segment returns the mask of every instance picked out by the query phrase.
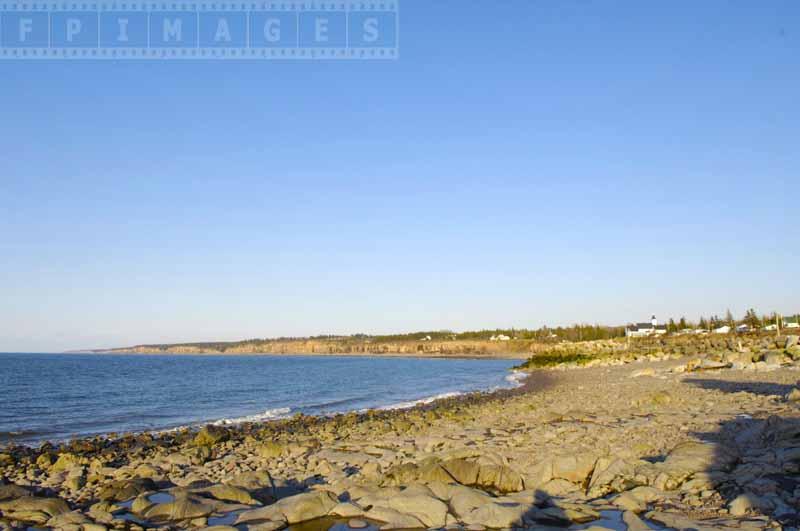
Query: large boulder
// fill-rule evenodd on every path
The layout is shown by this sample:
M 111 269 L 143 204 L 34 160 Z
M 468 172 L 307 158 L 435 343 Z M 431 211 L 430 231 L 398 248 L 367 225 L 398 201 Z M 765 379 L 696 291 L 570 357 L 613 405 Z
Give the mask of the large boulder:
M 278 496 L 278 490 L 274 480 L 268 472 L 264 471 L 255 471 L 253 472 L 247 472 L 234 477 L 227 482 L 228 485 L 247 491 L 253 497 L 262 502 L 270 502 L 276 500 Z
M 230 485 L 221 485 L 221 484 L 198 490 L 197 493 L 208 496 L 217 500 L 238 503 L 245 505 L 258 505 L 259 503 L 247 490 Z
M 458 482 L 442 464 L 438 462 L 423 463 L 420 467 L 413 464 L 404 464 L 393 468 L 388 476 L 394 479 L 396 485 L 402 485 L 412 483 L 418 480 L 428 482 Z
M 612 499 L 612 503 L 617 506 L 630 512 L 639 513 L 645 511 L 650 503 L 664 499 L 664 493 L 652 487 L 642 486 L 622 493 Z
M 325 516 L 339 503 L 336 497 L 328 491 L 314 491 L 300 494 L 282 499 L 274 504 L 266 507 L 245 512 L 239 515 L 236 524 L 260 521 L 260 520 L 283 521 L 292 524 L 304 522 Z
M 208 425 L 200 430 L 195 437 L 193 441 L 195 446 L 206 447 L 211 447 L 221 442 L 227 441 L 230 437 L 230 432 L 226 429 L 220 426 Z
M 354 518 L 363 516 L 364 511 L 358 504 L 351 502 L 340 502 L 329 511 L 329 515 L 344 518 Z
M 159 521 L 177 522 L 206 517 L 212 514 L 215 510 L 215 505 L 206 502 L 200 499 L 187 496 L 182 496 L 169 503 L 158 504 L 147 510 L 144 515 L 148 519 Z
M 98 498 L 103 501 L 121 502 L 126 501 L 148 491 L 157 490 L 153 481 L 147 478 L 137 478 L 130 480 L 119 480 L 110 482 L 100 489 L 98 494 Z
M 394 509 L 386 507 L 374 507 L 366 512 L 364 516 L 372 520 L 383 523 L 381 530 L 402 529 L 418 529 L 427 527 L 422 522 L 413 516 L 402 513 Z
M 273 441 L 267 441 L 260 445 L 256 450 L 257 455 L 261 457 L 268 458 L 276 458 L 282 456 L 286 451 L 286 446 L 280 443 Z
M 51 465 L 50 470 L 52 472 L 58 472 L 67 471 L 77 466 L 81 463 L 80 457 L 70 453 L 61 453 L 55 463 Z
M 800 336 L 796 335 L 789 335 L 786 339 L 784 346 L 784 348 L 788 350 L 796 346 L 800 345 Z
M 578 524 L 583 524 L 600 519 L 600 514 L 592 508 L 586 505 L 582 505 L 567 503 L 561 503 L 561 504 L 544 508 L 534 512 L 528 517 L 540 522 L 561 526 L 569 525 L 573 523 Z
M 457 483 L 467 486 L 478 486 L 492 491 L 502 493 L 517 492 L 525 489 L 525 482 L 522 476 L 511 467 L 499 464 L 483 464 L 463 458 L 456 458 L 440 462 L 436 459 L 426 460 L 419 465 L 405 464 L 394 467 L 387 472 L 386 479 L 387 484 L 405 485 L 420 481 L 428 483 Z
M 407 496 L 405 493 L 399 496 L 392 497 L 388 499 L 388 507 L 404 514 L 412 516 L 422 522 L 428 528 L 440 528 L 446 526 L 446 519 L 448 512 L 448 506 L 441 501 L 431 496 L 419 495 L 412 494 Z
M 51 518 L 46 524 L 49 528 L 56 529 L 66 529 L 75 528 L 71 526 L 83 526 L 88 524 L 92 524 L 91 520 L 85 515 L 78 511 L 71 512 L 62 513 Z
M 6 485 L 0 485 L 0 501 L 12 500 L 18 498 L 25 496 L 29 496 L 31 494 L 29 490 L 23 487 L 19 486 L 15 484 L 10 484 Z
M 467 515 L 475 509 L 492 502 L 493 498 L 489 495 L 482 491 L 463 486 L 459 486 L 453 490 L 449 499 L 449 504 L 455 514 L 458 518 L 463 520 Z
M 663 490 L 672 490 L 678 487 L 696 473 L 727 472 L 736 463 L 738 456 L 727 448 L 719 444 L 713 443 L 704 443 L 689 441 L 676 446 L 662 463 L 655 464 L 662 473 L 658 482 L 655 486 Z
M 553 458 L 547 458 L 535 464 L 527 470 L 524 477 L 524 481 L 527 488 L 535 488 L 548 482 L 553 479 Z
M 580 491 L 582 487 L 569 481 L 558 478 L 557 479 L 553 479 L 537 487 L 536 490 L 542 497 L 559 497 Z
M 553 459 L 552 468 L 552 477 L 566 480 L 579 485 L 583 485 L 591 475 L 594 469 L 597 460 L 596 456 L 589 454 L 583 454 L 585 455 L 557 457 Z
M 143 463 L 136 467 L 134 471 L 134 476 L 141 478 L 147 478 L 156 480 L 163 477 L 163 472 L 157 467 L 147 463 Z
M 477 484 L 481 466 L 475 463 L 462 458 L 457 459 L 452 459 L 441 464 L 442 468 L 456 481 L 463 485 L 473 485 Z
M 477 485 L 497 492 L 504 493 L 518 492 L 524 490 L 524 481 L 520 474 L 509 467 L 496 465 L 485 465 L 480 467 L 478 476 Z
M 68 504 L 63 500 L 59 498 L 43 498 L 28 496 L 24 496 L 10 501 L 0 502 L 0 511 L 6 516 L 12 519 L 28 523 L 39 524 L 44 524 L 52 518 L 59 515 L 70 511 Z
M 597 460 L 588 488 L 588 496 L 591 498 L 596 498 L 604 496 L 610 493 L 621 492 L 637 486 L 635 479 L 636 473 L 636 468 L 639 462 L 632 462 L 621 459 L 601 458 Z
M 757 496 L 751 493 L 745 493 L 732 500 L 729 505 L 729 511 L 732 516 L 743 516 L 749 513 L 767 512 L 773 509 L 773 504 L 765 498 Z
M 490 528 L 501 529 L 517 527 L 523 526 L 526 515 L 529 515 L 535 512 L 535 507 L 531 505 L 520 503 L 505 502 L 505 503 L 492 502 L 483 505 L 473 510 L 463 518 L 464 523 L 471 525 L 479 525 Z

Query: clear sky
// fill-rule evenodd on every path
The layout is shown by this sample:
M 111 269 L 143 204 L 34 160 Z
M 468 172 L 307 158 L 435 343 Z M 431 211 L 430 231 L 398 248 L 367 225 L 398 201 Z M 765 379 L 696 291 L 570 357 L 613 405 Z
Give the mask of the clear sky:
M 0 351 L 46 351 L 152 343 L 316 334 L 538 326 L 588 322 L 619 324 L 656 315 L 694 318 L 727 310 L 800 311 L 800 213 L 800 3 L 795 0 L 616 1 L 574 0 L 403 0 L 401 60 L 384 62 L 0 62 Z

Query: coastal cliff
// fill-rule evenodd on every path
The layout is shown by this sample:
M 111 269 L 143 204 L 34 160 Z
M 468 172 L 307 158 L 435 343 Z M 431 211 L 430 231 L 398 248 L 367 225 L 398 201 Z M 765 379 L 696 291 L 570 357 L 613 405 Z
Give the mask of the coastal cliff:
M 399 356 L 448 357 L 503 358 L 524 359 L 530 356 L 540 345 L 531 341 L 515 341 L 503 342 L 481 341 L 432 341 L 374 342 L 349 340 L 344 341 L 330 340 L 274 340 L 272 341 L 235 343 L 211 346 L 207 344 L 143 345 L 92 352 L 156 354 L 275 354 L 372 356 L 376 355 Z
M 617 340 L 592 341 L 578 344 L 568 343 L 550 343 L 528 340 L 494 341 L 470 340 L 436 341 L 401 341 L 381 342 L 347 339 L 343 340 L 289 339 L 282 340 L 248 341 L 233 343 L 192 343 L 169 345 L 140 345 L 128 347 L 88 351 L 95 353 L 168 354 L 297 354 L 327 356 L 410 356 L 429 357 L 526 359 L 538 353 L 552 350 L 567 351 L 578 345 L 583 349 L 589 351 L 614 351 L 627 348 L 626 344 Z
M 331 339 L 292 339 L 258 340 L 224 343 L 190 343 L 163 345 L 147 345 L 87 351 L 93 353 L 117 353 L 190 355 L 205 354 L 228 355 L 257 354 L 363 356 L 393 356 L 528 359 L 568 361 L 572 358 L 576 361 L 610 357 L 630 357 L 665 354 L 685 356 L 723 352 L 762 351 L 773 349 L 786 339 L 770 334 L 704 335 L 684 335 L 631 339 L 620 338 L 579 342 L 559 342 L 532 340 L 491 341 L 487 340 L 381 341 L 349 338 Z

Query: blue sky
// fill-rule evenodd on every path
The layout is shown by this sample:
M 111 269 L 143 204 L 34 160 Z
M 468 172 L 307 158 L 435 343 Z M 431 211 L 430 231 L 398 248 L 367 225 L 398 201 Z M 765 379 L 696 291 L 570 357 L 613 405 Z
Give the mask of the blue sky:
M 800 131 L 800 4 L 794 0 L 670 2 L 567 0 L 402 1 L 401 60 L 383 62 L 0 62 L 0 351 L 44 351 L 173 341 L 226 340 L 268 336 L 553 325 L 580 322 L 623 323 L 656 315 L 694 318 L 727 310 L 800 311 L 798 280 Z

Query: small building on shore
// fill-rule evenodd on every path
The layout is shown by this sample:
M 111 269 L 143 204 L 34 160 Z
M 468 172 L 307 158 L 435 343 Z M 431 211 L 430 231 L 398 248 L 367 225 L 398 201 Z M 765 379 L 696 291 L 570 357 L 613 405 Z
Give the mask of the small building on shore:
M 721 327 L 720 327 L 713 330 L 714 334 L 727 334 L 731 332 L 731 327 L 726 325 Z
M 626 337 L 643 337 L 659 335 L 663 335 L 667 333 L 667 325 L 659 325 L 657 318 L 653 316 L 650 322 L 630 324 L 626 327 Z

